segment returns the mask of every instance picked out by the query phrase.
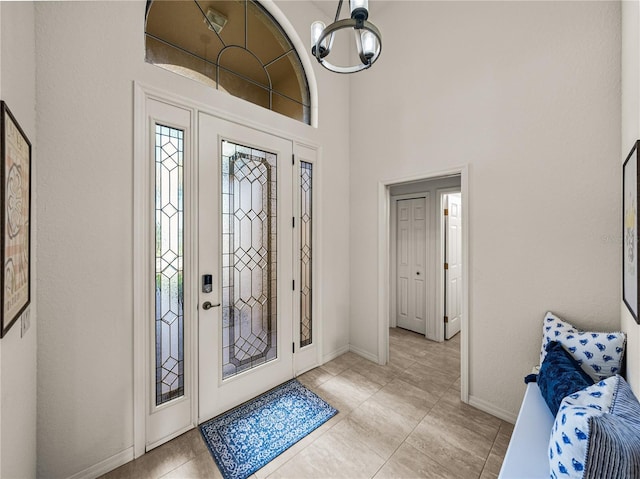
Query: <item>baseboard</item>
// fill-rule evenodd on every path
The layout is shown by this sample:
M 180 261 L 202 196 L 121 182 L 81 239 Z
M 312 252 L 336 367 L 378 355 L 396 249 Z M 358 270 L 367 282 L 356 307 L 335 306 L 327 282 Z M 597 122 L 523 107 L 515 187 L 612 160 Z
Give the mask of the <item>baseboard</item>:
M 323 364 L 330 361 L 343 354 L 349 351 L 349 345 L 346 345 L 330 353 L 323 355 Z
M 349 349 L 350 351 L 364 358 L 377 364 L 378 364 L 379 360 L 377 356 L 350 344 Z
M 496 407 L 492 404 L 488 402 L 478 398 L 471 395 L 469 397 L 469 405 L 470 405 L 478 409 L 501 419 L 512 424 L 515 424 L 517 415 L 512 413 Z
M 104 460 L 99 463 L 92 466 L 69 477 L 68 479 L 94 479 L 121 466 L 134 459 L 134 450 L 132 446 L 111 457 Z

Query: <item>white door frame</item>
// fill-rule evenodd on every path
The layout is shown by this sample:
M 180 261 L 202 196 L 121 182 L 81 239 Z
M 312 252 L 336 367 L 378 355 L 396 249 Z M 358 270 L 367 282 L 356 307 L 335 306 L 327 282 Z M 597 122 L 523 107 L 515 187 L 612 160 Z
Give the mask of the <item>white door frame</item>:
M 322 177 L 321 147 L 309 139 L 291 134 L 184 97 L 134 81 L 134 134 L 133 175 L 133 285 L 133 452 L 134 459 L 144 454 L 147 444 L 146 428 L 147 406 L 149 400 L 149 364 L 150 350 L 148 326 L 146 319 L 151 313 L 151 302 L 149 298 L 149 272 L 148 259 L 151 252 L 150 240 L 153 236 L 150 231 L 151 213 L 150 203 L 152 196 L 149 171 L 148 113 L 146 103 L 148 99 L 154 99 L 192 112 L 193 145 L 192 151 L 196 151 L 198 126 L 197 113 L 202 112 L 270 134 L 293 141 L 294 155 L 314 164 L 315 187 L 314 200 L 316 208 L 314 212 L 315 229 L 319 232 L 321 227 Z M 315 364 L 311 365 L 312 358 L 304 366 L 306 370 L 321 365 L 323 356 L 322 311 L 322 269 L 321 262 L 323 246 L 320 234 L 314 234 L 314 306 L 316 337 Z M 191 330 L 192 351 L 188 353 L 193 365 L 192 375 L 196 378 L 198 374 L 198 330 L 197 325 Z M 191 383 L 192 413 L 192 428 L 198 425 L 198 381 L 194 379 Z M 197 268 L 192 268 L 194 285 L 198 285 Z M 197 157 L 192 172 L 197 180 Z M 191 237 L 198 238 L 197 223 Z M 198 306 L 194 300 L 193 309 Z M 197 198 L 196 190 L 193 198 Z
M 322 322 L 318 319 L 322 317 L 321 284 L 321 261 L 322 249 L 320 245 L 320 238 L 322 211 L 321 193 L 322 173 L 318 163 L 319 153 L 317 148 L 295 142 L 294 147 L 295 166 L 293 184 L 295 189 L 293 193 L 294 203 L 293 207 L 296 226 L 300 224 L 300 205 L 301 193 L 298 180 L 301 172 L 301 162 L 311 163 L 312 167 L 312 239 L 312 299 L 312 343 L 300 349 L 300 308 L 298 302 L 294 306 L 294 327 L 293 331 L 295 344 L 294 365 L 294 377 L 299 375 L 322 364 Z M 294 248 L 294 277 L 298 299 L 302 282 L 300 276 L 300 229 L 296 227 L 293 240 Z
M 461 187 L 452 187 L 448 188 L 437 189 L 436 193 L 438 204 L 438 213 L 436 239 L 436 248 L 439 264 L 443 265 L 445 261 L 444 248 L 443 246 L 445 229 L 443 210 L 443 199 L 445 195 L 453 193 L 461 193 Z M 437 313 L 436 317 L 440 319 L 436 323 L 436 336 L 439 338 L 438 341 L 444 341 L 444 326 L 443 321 L 445 309 L 444 298 L 444 286 L 445 276 L 443 267 L 438 267 L 437 272 L 436 289 Z
M 461 400 L 467 404 L 469 400 L 469 366 L 468 362 L 469 350 L 469 282 L 468 273 L 471 269 L 469 257 L 469 169 L 468 165 L 458 167 L 443 171 L 432 172 L 406 177 L 396 178 L 380 181 L 378 185 L 378 333 L 378 364 L 386 364 L 389 358 L 390 274 L 390 217 L 391 201 L 390 188 L 395 185 L 404 183 L 428 180 L 454 175 L 460 175 L 461 179 L 462 213 L 463 242 L 462 253 L 463 264 L 462 277 L 462 308 L 461 333 Z

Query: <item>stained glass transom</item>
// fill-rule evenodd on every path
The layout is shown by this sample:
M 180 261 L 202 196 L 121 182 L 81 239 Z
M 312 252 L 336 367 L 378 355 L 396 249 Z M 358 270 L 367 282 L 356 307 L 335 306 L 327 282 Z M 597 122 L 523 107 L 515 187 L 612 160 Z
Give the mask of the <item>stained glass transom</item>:
M 223 380 L 239 373 L 277 358 L 277 261 L 276 242 L 277 208 L 276 155 L 271 153 L 222 140 L 222 262 Z
M 183 302 L 183 223 L 184 219 L 183 200 L 183 175 L 184 131 L 157 124 L 155 130 L 155 307 L 156 406 L 184 395 L 184 325 Z
M 307 78 L 299 56 L 290 39 L 276 20 L 255 0 L 190 0 L 186 1 L 164 0 L 148 0 L 145 31 L 146 61 L 294 119 L 310 124 L 310 96 Z
M 300 196 L 301 200 L 300 207 L 300 274 L 301 279 L 300 294 L 300 348 L 312 344 L 312 231 L 312 164 L 307 162 L 302 161 L 300 165 Z

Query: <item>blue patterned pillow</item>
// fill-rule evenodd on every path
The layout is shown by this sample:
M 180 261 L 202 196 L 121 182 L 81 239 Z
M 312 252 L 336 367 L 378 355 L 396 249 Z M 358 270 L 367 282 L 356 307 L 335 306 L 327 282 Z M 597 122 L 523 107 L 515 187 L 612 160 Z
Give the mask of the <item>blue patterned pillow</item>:
M 555 341 L 550 341 L 546 348 L 546 356 L 540 368 L 537 381 L 541 394 L 548 406 L 554 416 L 556 415 L 563 399 L 568 395 L 594 384 L 593 379 L 587 374 L 582 369 L 576 360 L 568 353 L 565 350 L 561 344 Z
M 584 371 L 596 381 L 601 380 L 621 372 L 621 366 L 624 354 L 626 341 L 626 335 L 621 332 L 590 332 L 582 331 L 559 318 L 549 311 L 543 320 L 543 337 L 540 360 L 542 365 L 546 354 L 545 348 L 548 343 L 552 341 L 560 342 L 564 347 L 578 362 Z
M 583 390 L 568 396 L 562 402 L 551 432 L 549 451 L 551 478 L 591 479 L 612 478 L 640 478 L 640 404 L 622 376 L 616 375 L 599 382 Z

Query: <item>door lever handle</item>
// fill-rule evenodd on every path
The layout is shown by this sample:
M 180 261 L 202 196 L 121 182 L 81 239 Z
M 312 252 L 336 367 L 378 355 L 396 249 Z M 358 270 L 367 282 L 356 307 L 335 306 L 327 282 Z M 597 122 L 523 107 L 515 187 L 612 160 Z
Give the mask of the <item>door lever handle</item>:
M 220 305 L 220 303 L 214 304 L 208 301 L 207 301 L 202 304 L 202 308 L 205 310 L 208 310 L 214 307 L 219 307 Z

